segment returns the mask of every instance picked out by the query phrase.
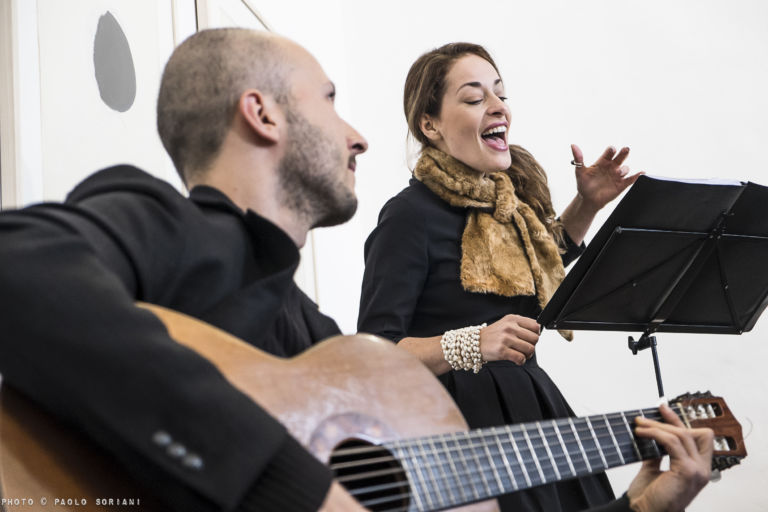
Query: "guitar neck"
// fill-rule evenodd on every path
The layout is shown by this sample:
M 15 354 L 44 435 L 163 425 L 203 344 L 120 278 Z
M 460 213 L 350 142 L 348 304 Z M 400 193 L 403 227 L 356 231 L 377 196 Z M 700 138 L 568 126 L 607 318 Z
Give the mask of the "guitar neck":
M 399 459 L 408 476 L 413 500 L 419 510 L 438 510 L 485 499 L 544 484 L 587 475 L 615 467 L 663 455 L 663 449 L 653 441 L 637 438 L 633 433 L 634 418 L 640 415 L 657 420 L 661 417 L 657 408 L 578 418 L 566 418 L 475 430 L 393 442 L 383 445 Z M 679 407 L 672 407 L 680 415 Z

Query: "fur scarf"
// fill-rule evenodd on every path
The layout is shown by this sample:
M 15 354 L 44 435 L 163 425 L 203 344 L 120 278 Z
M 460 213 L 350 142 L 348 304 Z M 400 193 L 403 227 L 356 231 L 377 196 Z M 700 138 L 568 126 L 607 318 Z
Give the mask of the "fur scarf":
M 545 306 L 565 276 L 560 251 L 550 234 L 531 208 L 517 198 L 513 185 L 507 172 L 496 172 L 484 175 L 436 148 L 425 148 L 414 170 L 414 176 L 436 194 L 452 206 L 468 208 L 467 219 L 461 242 L 462 253 L 460 277 L 463 288 L 470 292 L 491 293 L 510 297 L 520 295 L 535 296 L 541 308 Z M 572 339 L 572 333 L 563 330 L 560 334 L 568 340 Z

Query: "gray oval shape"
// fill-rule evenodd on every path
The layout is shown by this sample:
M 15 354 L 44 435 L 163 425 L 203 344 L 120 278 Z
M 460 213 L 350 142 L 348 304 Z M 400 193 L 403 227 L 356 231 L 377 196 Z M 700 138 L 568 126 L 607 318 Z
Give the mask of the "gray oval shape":
M 119 112 L 124 112 L 130 109 L 134 102 L 136 94 L 136 78 L 133 60 L 128 40 L 118 22 L 108 10 L 99 20 L 94 41 L 94 64 L 95 76 L 101 98 L 107 106 Z

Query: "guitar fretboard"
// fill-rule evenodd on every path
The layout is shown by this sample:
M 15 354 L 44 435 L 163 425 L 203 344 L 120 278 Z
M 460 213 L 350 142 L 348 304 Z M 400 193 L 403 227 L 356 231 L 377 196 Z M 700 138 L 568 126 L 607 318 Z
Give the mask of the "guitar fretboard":
M 417 510 L 437 510 L 489 498 L 543 484 L 587 475 L 645 459 L 660 457 L 665 452 L 653 441 L 636 438 L 633 433 L 634 418 L 641 415 L 655 420 L 661 418 L 658 409 L 644 409 L 604 415 L 598 415 L 580 418 L 567 418 L 483 429 L 393 442 L 383 445 L 399 459 L 407 474 L 411 487 L 411 501 Z

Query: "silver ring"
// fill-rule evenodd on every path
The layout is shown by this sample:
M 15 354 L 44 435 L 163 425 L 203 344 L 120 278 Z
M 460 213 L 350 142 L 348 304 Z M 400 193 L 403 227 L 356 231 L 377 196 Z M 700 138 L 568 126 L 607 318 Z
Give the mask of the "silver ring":
M 575 160 L 571 160 L 570 164 L 574 166 L 577 168 L 583 167 L 584 165 L 584 163 L 582 162 L 576 162 Z

